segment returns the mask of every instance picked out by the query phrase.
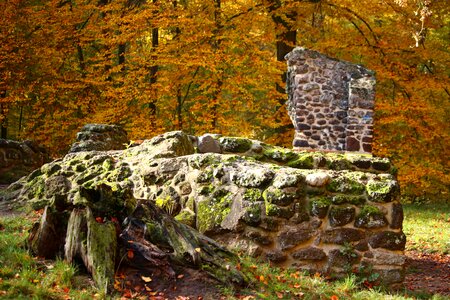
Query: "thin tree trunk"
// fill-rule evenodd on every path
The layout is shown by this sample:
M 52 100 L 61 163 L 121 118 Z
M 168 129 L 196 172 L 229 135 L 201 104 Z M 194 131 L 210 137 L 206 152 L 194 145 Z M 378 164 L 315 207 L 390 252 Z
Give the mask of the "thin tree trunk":
M 7 125 L 6 110 L 4 106 L 4 104 L 0 104 L 0 115 L 4 115 L 4 117 L 0 124 L 0 138 L 5 139 L 7 138 Z M 0 93 L 0 98 L 6 98 L 6 90 L 2 90 Z

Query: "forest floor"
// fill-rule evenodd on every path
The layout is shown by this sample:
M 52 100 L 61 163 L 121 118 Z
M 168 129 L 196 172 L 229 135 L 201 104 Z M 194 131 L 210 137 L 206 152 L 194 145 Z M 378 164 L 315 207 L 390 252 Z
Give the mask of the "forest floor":
M 406 268 L 406 276 L 404 284 L 406 294 L 426 294 L 430 295 L 439 294 L 450 299 L 450 254 L 448 250 L 450 241 L 444 240 L 445 246 L 439 245 L 439 241 L 433 243 L 434 236 L 424 237 L 419 241 L 414 233 L 429 232 L 425 227 L 418 225 L 417 214 L 424 210 L 411 205 L 405 207 L 405 217 L 404 230 L 408 237 L 407 249 L 405 253 L 407 257 Z M 118 272 L 115 289 L 127 298 L 140 294 L 138 290 L 146 290 L 152 295 L 151 299 L 230 299 L 220 296 L 222 291 L 217 288 L 217 281 L 206 277 L 202 272 L 191 269 L 180 267 L 176 272 L 176 279 L 168 280 L 157 274 L 152 274 L 152 278 L 142 270 L 124 269 Z M 433 213 L 434 216 L 441 216 L 444 223 L 441 231 L 448 231 L 450 219 L 449 208 L 446 204 L 442 214 Z M 0 205 L 0 220 L 21 215 L 21 213 L 6 209 Z M 251 296 L 242 296 L 237 299 L 258 299 Z M 0 231 L 4 230 L 4 226 L 0 223 Z M 407 219 L 409 215 L 417 220 Z M 5 187 L 0 184 L 0 189 Z M 441 251 L 444 246 L 446 251 Z

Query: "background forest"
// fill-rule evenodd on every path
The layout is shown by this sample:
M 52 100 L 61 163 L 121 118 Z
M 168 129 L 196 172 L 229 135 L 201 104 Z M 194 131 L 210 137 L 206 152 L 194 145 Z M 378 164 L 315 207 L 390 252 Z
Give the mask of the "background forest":
M 286 111 L 283 76 L 287 66 L 283 58 L 296 44 L 345 60 L 360 64 L 376 71 L 377 85 L 374 154 L 389 157 L 399 169 L 399 178 L 405 199 L 448 201 L 450 181 L 449 167 L 450 97 L 450 18 L 448 0 L 399 0 L 361 1 L 338 0 L 118 0 L 1 0 L 0 39 L 0 110 L 1 138 L 32 139 L 45 146 L 56 156 L 67 151 L 78 129 L 87 123 L 123 124 L 132 140 L 148 138 L 169 130 L 183 130 L 191 134 L 216 133 L 254 138 L 290 147 L 294 131 Z

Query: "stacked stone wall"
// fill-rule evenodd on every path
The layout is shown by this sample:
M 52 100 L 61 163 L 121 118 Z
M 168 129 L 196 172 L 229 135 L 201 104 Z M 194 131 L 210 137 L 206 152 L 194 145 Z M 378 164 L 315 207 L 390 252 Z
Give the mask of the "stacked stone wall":
M 375 80 L 372 72 L 358 65 L 336 60 L 314 51 L 301 48 L 296 48 L 287 55 L 288 65 L 287 85 L 288 97 L 288 111 L 295 128 L 295 134 L 293 144 L 295 148 L 306 148 L 330 150 L 340 150 L 366 152 L 370 152 L 373 130 L 374 85 Z

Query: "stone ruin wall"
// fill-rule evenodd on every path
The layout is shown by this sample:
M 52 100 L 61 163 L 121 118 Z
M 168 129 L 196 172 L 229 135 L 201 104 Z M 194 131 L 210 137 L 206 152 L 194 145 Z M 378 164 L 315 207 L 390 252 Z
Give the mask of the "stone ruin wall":
M 374 88 L 375 82 L 374 73 L 358 65 L 336 60 L 314 51 L 298 47 L 286 56 L 288 63 L 287 86 L 288 96 L 288 111 L 295 128 L 295 134 L 293 142 L 294 149 L 316 149 L 365 152 L 371 152 L 373 129 Z

